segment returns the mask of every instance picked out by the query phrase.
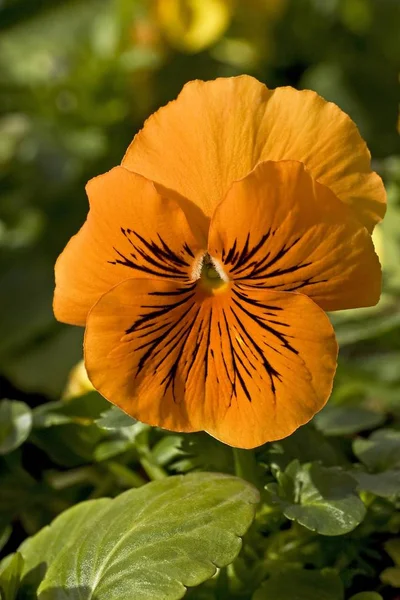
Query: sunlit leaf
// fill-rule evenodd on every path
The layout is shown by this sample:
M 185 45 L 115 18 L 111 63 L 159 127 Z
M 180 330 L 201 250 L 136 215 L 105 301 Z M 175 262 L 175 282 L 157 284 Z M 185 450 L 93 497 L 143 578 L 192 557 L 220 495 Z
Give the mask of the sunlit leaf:
M 20 550 L 26 561 L 24 583 L 28 584 L 29 573 L 36 583 L 48 565 L 48 569 L 38 591 L 39 600 L 54 599 L 57 589 L 64 589 L 70 600 L 96 597 L 96 600 L 108 600 L 130 598 L 150 600 L 154 598 L 175 599 L 183 597 L 187 586 L 195 586 L 214 575 L 217 567 L 228 565 L 236 556 L 241 546 L 240 536 L 245 533 L 253 518 L 255 505 L 258 500 L 258 492 L 251 486 L 238 478 L 216 474 L 203 473 L 168 478 L 124 493 L 113 500 L 101 499 L 78 505 L 60 516 L 51 526 L 23 544 Z
M 0 567 L 0 592 L 1 600 L 16 600 L 24 562 L 22 555 L 18 552 L 4 559 Z

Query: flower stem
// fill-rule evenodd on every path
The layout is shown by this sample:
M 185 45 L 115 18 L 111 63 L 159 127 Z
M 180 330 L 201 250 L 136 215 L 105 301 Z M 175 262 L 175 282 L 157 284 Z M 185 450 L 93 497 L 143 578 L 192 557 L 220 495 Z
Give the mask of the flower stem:
M 256 460 L 255 454 L 253 450 L 246 450 L 238 448 L 232 448 L 233 452 L 235 472 L 237 476 L 251 483 L 256 487 L 261 490 L 262 486 L 258 471 L 258 466 Z

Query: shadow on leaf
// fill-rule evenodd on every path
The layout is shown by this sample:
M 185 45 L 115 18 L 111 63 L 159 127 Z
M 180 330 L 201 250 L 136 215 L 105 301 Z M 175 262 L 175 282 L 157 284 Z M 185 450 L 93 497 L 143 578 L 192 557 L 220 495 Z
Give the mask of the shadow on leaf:
M 97 596 L 92 595 L 92 590 L 88 587 L 82 586 L 78 586 L 80 587 L 66 588 L 57 587 L 53 588 L 49 588 L 38 595 L 38 600 L 85 600 L 90 598 L 90 600 L 97 600 Z

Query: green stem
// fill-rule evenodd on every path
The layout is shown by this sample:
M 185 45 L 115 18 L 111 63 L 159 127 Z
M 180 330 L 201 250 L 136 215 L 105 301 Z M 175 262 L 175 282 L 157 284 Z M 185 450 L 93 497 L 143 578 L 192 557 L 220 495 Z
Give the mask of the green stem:
M 160 480 L 166 478 L 168 475 L 166 471 L 162 467 L 158 465 L 154 462 L 148 457 L 139 454 L 139 460 L 144 470 L 151 480 Z
M 232 448 L 234 460 L 235 474 L 239 477 L 251 483 L 259 489 L 262 489 L 262 485 L 260 479 L 258 471 L 258 466 L 256 460 L 254 450 L 246 450 L 238 448 Z
M 106 464 L 107 470 L 124 484 L 128 487 L 140 487 L 146 483 L 146 480 L 140 475 L 126 466 L 117 462 L 111 461 Z

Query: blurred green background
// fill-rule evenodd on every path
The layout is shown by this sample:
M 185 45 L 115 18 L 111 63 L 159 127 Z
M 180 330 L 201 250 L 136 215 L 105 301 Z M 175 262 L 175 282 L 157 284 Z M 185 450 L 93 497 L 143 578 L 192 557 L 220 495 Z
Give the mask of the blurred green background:
M 389 216 L 374 236 L 385 271 L 385 290 L 380 305 L 373 309 L 347 312 L 333 317 L 342 349 L 336 389 L 337 401 L 360 398 L 391 411 L 399 411 L 400 369 L 400 154 L 397 131 L 400 6 L 399 0 L 67 0 L 0 0 L 0 397 L 23 398 L 30 406 L 59 396 L 69 371 L 82 355 L 82 330 L 57 323 L 52 315 L 53 267 L 57 256 L 82 223 L 88 208 L 84 188 L 87 180 L 119 163 L 127 146 L 148 115 L 176 96 L 185 82 L 197 78 L 206 79 L 250 73 L 271 87 L 286 85 L 313 89 L 335 102 L 356 121 L 371 150 L 375 169 L 384 177 L 389 197 Z

